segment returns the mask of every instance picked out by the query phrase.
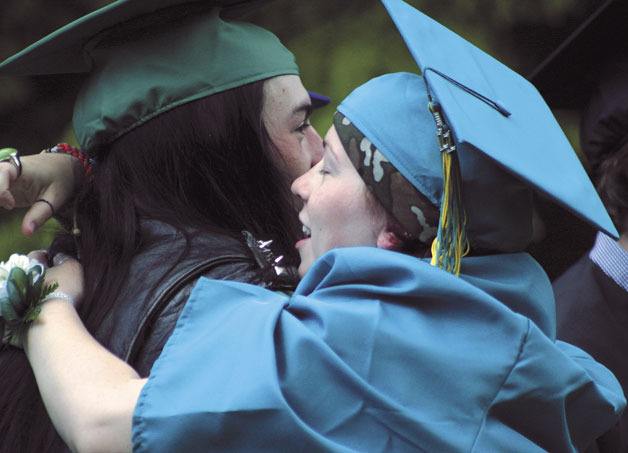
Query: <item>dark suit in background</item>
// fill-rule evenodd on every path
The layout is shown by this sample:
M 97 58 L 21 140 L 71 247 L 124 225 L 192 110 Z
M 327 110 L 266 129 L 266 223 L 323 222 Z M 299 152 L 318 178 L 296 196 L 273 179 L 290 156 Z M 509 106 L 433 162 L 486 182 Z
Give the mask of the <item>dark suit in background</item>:
M 613 372 L 621 383 L 624 393 L 628 395 L 628 253 L 610 238 L 599 234 L 594 247 L 591 252 L 584 256 L 554 283 L 557 312 L 557 337 L 584 349 Z M 597 440 L 597 451 L 618 453 L 628 451 L 628 412 L 625 412 L 617 427 Z

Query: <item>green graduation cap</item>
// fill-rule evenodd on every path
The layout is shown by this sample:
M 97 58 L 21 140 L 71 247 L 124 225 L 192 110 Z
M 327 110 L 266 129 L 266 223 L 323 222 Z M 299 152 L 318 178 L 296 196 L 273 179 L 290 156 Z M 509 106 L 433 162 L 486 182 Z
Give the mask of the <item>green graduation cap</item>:
M 255 1 L 220 0 L 191 2 L 183 0 L 118 0 L 63 27 L 1 63 L 0 74 L 27 75 L 70 73 L 91 73 L 76 100 L 73 121 L 75 132 L 82 148 L 91 153 L 159 114 L 183 104 L 242 85 L 280 75 L 298 74 L 298 69 L 293 56 L 271 32 L 247 23 L 223 20 L 220 16 L 221 8 L 228 12 L 250 7 Z
M 423 74 L 429 96 L 442 110 L 443 118 L 451 129 L 462 172 L 463 198 L 471 229 L 476 228 L 487 214 L 481 210 L 483 205 L 490 207 L 494 200 L 501 199 L 495 206 L 504 212 L 516 210 L 515 199 L 510 202 L 507 192 L 511 184 L 492 184 L 492 191 L 479 190 L 474 194 L 473 180 L 489 180 L 502 169 L 526 185 L 537 190 L 609 235 L 617 237 L 618 233 L 577 156 L 547 105 L 535 87 L 524 78 L 443 26 L 401 0 L 382 0 Z M 491 165 L 474 156 L 482 156 L 490 160 L 495 168 L 488 170 Z M 487 222 L 485 228 L 498 227 Z

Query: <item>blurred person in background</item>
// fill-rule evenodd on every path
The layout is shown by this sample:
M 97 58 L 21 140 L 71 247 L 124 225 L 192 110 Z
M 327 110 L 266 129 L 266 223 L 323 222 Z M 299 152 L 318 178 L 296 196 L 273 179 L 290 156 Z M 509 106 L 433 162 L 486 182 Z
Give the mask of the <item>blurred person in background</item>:
M 615 240 L 600 232 L 596 236 L 595 243 L 591 250 L 553 283 L 557 304 L 557 325 L 559 338 L 580 346 L 613 371 L 623 386 L 624 393 L 628 392 L 628 59 L 611 62 L 603 74 L 583 117 L 581 134 L 583 151 L 589 160 L 597 188 L 620 234 L 619 240 Z M 624 415 L 617 427 L 598 441 L 599 451 L 606 452 L 626 451 L 628 447 L 628 415 Z
M 628 18 L 628 3 L 620 0 L 607 0 L 539 66 L 531 78 L 554 108 L 581 109 L 580 142 L 583 158 L 588 165 L 590 174 L 620 234 L 618 241 L 598 231 L 592 248 L 553 282 L 557 308 L 557 336 L 584 349 L 613 372 L 621 383 L 624 393 L 628 393 L 628 95 L 628 29 L 624 26 Z M 628 452 L 628 414 L 625 413 L 615 427 L 599 439 L 590 452 Z

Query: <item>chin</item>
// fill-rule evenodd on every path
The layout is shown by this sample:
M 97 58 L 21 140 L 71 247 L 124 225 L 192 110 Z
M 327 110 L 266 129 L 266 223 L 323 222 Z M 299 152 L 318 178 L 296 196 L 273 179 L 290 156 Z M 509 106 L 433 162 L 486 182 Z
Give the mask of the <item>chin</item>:
M 311 266 L 311 264 L 301 263 L 298 268 L 298 273 L 300 278 L 304 277 L 305 273 L 308 271 Z
M 309 247 L 303 247 L 298 250 L 300 255 L 301 260 L 298 269 L 298 273 L 300 277 L 303 277 L 305 274 L 311 267 L 315 259 L 311 250 Z
M 300 277 L 303 277 L 312 266 L 316 258 L 314 257 L 302 257 L 298 269 L 298 273 Z

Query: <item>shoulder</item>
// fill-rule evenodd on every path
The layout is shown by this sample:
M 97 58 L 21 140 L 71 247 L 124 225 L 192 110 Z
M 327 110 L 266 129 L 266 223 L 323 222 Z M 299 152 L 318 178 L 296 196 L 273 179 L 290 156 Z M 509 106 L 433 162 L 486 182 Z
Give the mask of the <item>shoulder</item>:
M 348 284 L 363 283 L 373 288 L 395 286 L 411 284 L 403 290 L 409 290 L 413 287 L 433 278 L 433 284 L 440 284 L 445 280 L 449 280 L 455 286 L 466 285 L 463 281 L 432 266 L 427 262 L 405 254 L 372 247 L 351 247 L 331 250 L 315 261 L 310 269 L 303 278 L 297 289 L 299 294 L 307 294 L 324 287 L 337 286 Z
M 467 257 L 463 261 L 461 278 L 484 290 L 512 310 L 532 320 L 547 335 L 551 338 L 555 338 L 556 332 L 556 322 L 554 297 L 548 276 L 540 265 L 533 257 L 526 253 L 510 253 Z
M 560 338 L 580 344 L 586 337 L 599 334 L 599 329 L 604 330 L 603 326 L 607 323 L 609 316 L 606 309 L 603 295 L 595 274 L 596 266 L 586 254 L 552 284 L 556 299 L 556 309 L 558 333 Z
M 481 288 L 431 265 L 426 261 L 402 254 L 375 248 L 344 248 L 334 250 L 321 257 L 306 274 L 294 293 L 293 301 L 301 297 L 310 304 L 325 303 L 355 305 L 357 310 L 369 305 L 373 307 L 384 307 L 388 310 L 404 307 L 432 319 L 449 320 L 454 318 L 465 325 L 476 321 L 481 324 L 500 323 L 511 328 L 513 332 L 524 330 L 525 318 L 512 311 L 509 307 Z
M 576 297 L 584 291 L 589 291 L 593 290 L 598 286 L 594 275 L 596 266 L 594 262 L 590 259 L 588 253 L 583 256 L 552 283 L 553 289 L 558 303 L 563 299 L 567 300 Z
M 581 349 L 560 341 L 553 342 L 531 322 L 517 357 L 490 405 L 486 421 L 479 431 L 475 446 L 477 451 L 536 451 L 539 447 L 546 451 L 564 451 L 568 445 L 581 451 L 617 421 L 625 405 L 625 398 L 618 382 L 611 372 Z
M 134 258 L 129 274 L 111 314 L 99 330 L 103 332 L 99 339 L 108 347 L 137 368 L 142 375 L 146 375 L 173 330 L 177 320 L 197 281 L 202 277 L 259 283 L 258 267 L 241 242 L 230 236 L 219 234 L 185 234 L 159 222 L 152 222 L 149 226 L 143 248 Z

